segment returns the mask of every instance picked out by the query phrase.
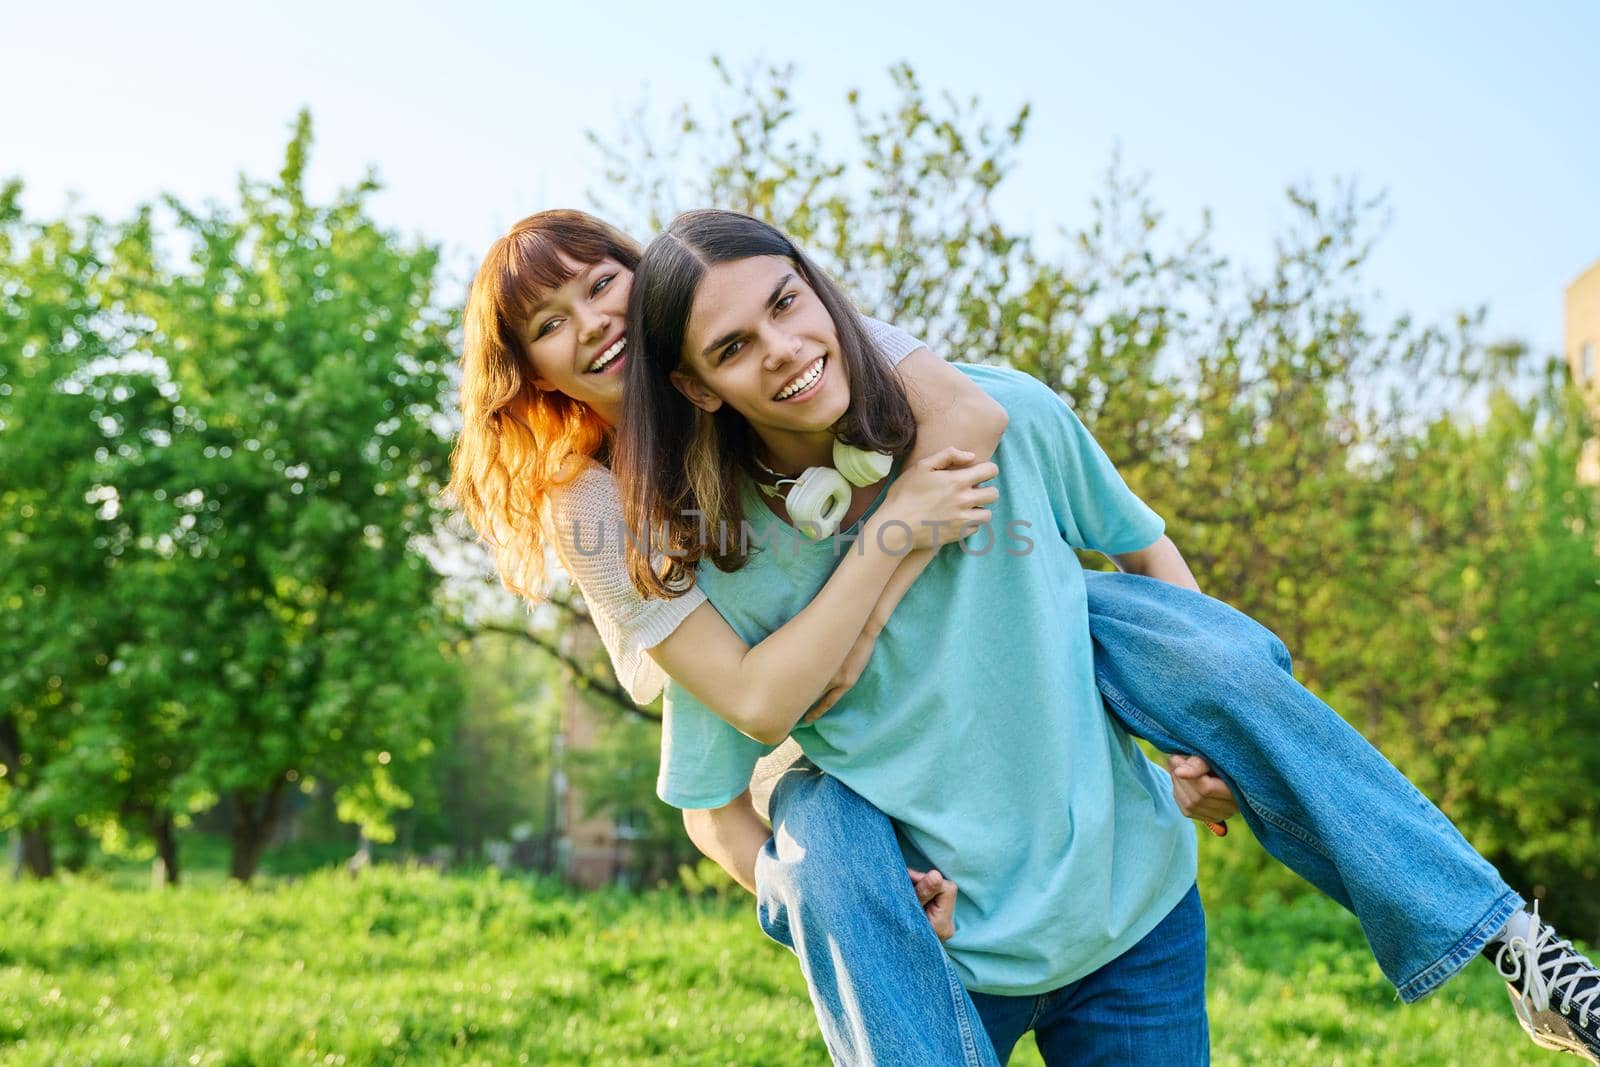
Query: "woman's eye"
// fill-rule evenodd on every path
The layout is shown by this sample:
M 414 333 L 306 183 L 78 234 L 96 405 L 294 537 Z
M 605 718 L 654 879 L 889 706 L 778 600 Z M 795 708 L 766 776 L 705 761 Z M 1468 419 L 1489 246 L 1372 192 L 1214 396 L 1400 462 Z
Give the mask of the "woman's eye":
M 785 311 L 794 303 L 797 298 L 797 293 L 790 293 L 783 296 L 774 306 L 776 311 L 780 312 Z
M 557 319 L 549 319 L 540 326 L 535 335 L 535 340 L 541 339 L 551 333 L 561 320 Z
M 596 281 L 591 291 L 591 296 L 597 295 L 607 287 L 615 279 L 615 274 L 611 274 L 603 277 Z
M 736 341 L 727 346 L 722 353 L 722 362 L 730 359 L 740 351 L 745 343 L 741 341 Z

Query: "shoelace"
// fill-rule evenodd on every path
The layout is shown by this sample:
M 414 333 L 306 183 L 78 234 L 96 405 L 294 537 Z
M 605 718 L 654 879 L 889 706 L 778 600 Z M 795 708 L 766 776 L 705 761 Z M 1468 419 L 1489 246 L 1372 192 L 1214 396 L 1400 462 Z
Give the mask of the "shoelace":
M 1569 1016 L 1574 1003 L 1580 1008 L 1579 1025 L 1587 1028 L 1592 1010 L 1600 1019 L 1600 1005 L 1595 1002 L 1600 993 L 1600 971 L 1572 947 L 1570 941 L 1557 937 L 1553 928 L 1543 923 L 1538 916 L 1538 902 L 1535 900 L 1533 914 L 1534 938 L 1512 937 L 1496 954 L 1494 963 L 1501 976 L 1511 983 L 1520 983 L 1522 995 L 1528 998 L 1536 1010 L 1547 1011 L 1553 996 L 1562 996 L 1560 1012 Z M 1586 980 L 1590 982 L 1585 989 L 1578 989 Z M 1565 968 L 1571 968 L 1570 973 L 1562 973 Z

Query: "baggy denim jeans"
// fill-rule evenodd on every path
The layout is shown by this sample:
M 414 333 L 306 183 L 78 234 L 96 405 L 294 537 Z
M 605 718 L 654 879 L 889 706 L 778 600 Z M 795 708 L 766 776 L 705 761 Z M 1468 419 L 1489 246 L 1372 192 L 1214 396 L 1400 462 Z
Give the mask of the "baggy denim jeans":
M 1406 1002 L 1422 998 L 1469 963 L 1524 902 L 1469 844 L 1443 813 L 1336 712 L 1292 678 L 1289 652 L 1275 635 L 1248 616 L 1213 598 L 1144 576 L 1092 572 L 1085 575 L 1098 685 L 1108 708 L 1127 730 L 1167 752 L 1201 755 L 1232 788 L 1247 823 L 1268 852 L 1357 916 L 1381 970 Z
M 1246 822 L 1270 853 L 1357 916 L 1383 972 L 1406 1002 L 1421 998 L 1464 967 L 1523 902 L 1427 799 L 1334 711 L 1293 679 L 1288 651 L 1267 628 L 1217 600 L 1140 575 L 1085 574 L 1098 683 L 1108 709 L 1125 728 L 1165 751 L 1202 755 L 1233 789 Z M 764 932 L 798 953 L 830 1054 L 842 1064 L 997 1064 L 992 1047 L 975 1023 L 977 1012 L 916 902 L 890 820 L 852 791 L 803 762 L 784 774 L 771 798 L 774 833 L 757 862 L 758 916 Z
M 1149 1064 L 1164 1067 L 1203 1067 L 1210 1062 L 1205 987 L 1206 921 L 1197 888 L 1193 888 L 1152 931 L 1120 956 L 1085 977 L 1048 993 L 1029 996 L 999 996 L 973 992 L 973 1001 L 1001 1060 L 1008 1060 L 1017 1041 L 1029 1030 L 1035 1031 L 1038 1049 L 1047 1067 L 1120 1067 Z
M 935 1065 L 999 1067 L 994 1048 L 966 990 L 917 901 L 892 824 L 876 807 L 804 759 L 781 775 L 770 798 L 773 834 L 758 856 L 755 870 L 758 921 L 767 936 L 796 951 L 828 1051 L 835 1063 L 849 1067 Z

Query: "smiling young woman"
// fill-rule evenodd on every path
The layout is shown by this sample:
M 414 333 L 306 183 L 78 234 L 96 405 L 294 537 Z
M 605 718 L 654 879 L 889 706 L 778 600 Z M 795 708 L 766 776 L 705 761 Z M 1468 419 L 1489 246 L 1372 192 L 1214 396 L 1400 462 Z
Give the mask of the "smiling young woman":
M 601 375 L 579 372 L 580 361 L 593 362 L 608 328 L 624 324 L 630 284 L 641 250 L 630 238 L 594 217 L 575 211 L 549 211 L 523 219 L 490 246 L 474 281 L 465 310 L 461 382 L 462 427 L 454 448 L 449 492 L 492 552 L 505 586 L 523 597 L 536 598 L 543 594 L 545 550 L 543 519 L 552 489 L 571 482 L 584 468 L 574 459 L 608 459 L 613 426 L 621 407 L 623 358 L 614 358 Z

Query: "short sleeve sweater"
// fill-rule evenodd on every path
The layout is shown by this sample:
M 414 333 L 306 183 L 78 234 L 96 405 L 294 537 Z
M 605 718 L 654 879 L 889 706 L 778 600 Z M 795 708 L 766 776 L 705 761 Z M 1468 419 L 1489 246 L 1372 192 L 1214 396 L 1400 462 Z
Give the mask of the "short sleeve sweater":
M 591 459 L 572 480 L 551 492 L 548 523 L 549 539 L 563 568 L 579 588 L 620 683 L 636 702 L 647 703 L 659 695 L 667 680 L 665 673 L 646 652 L 669 636 L 707 597 L 696 587 L 673 599 L 647 599 L 633 586 L 626 568 L 623 513 L 617 481 L 608 469 Z M 921 341 L 887 323 L 866 317 L 869 337 L 892 366 L 923 345 Z

